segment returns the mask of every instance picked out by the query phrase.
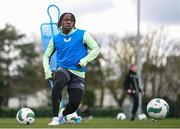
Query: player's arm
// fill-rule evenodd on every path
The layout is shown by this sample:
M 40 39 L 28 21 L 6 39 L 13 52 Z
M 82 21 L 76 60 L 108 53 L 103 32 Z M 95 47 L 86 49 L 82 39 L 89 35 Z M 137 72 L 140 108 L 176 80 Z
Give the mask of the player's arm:
M 137 80 L 138 89 L 142 96 L 144 96 L 144 92 L 141 88 L 139 84 L 139 81 L 137 77 L 136 81 Z
M 137 87 L 140 93 L 142 90 L 140 87 L 139 83 L 139 79 L 137 78 L 135 79 L 137 86 Z
M 129 75 L 126 75 L 125 79 L 123 83 L 123 85 L 126 92 L 129 88 L 130 90 L 130 88 L 129 84 L 130 86 L 129 80 L 129 78 L 130 80 Z
M 52 77 L 52 71 L 50 70 L 49 61 L 50 63 L 50 58 L 54 51 L 54 46 L 53 39 L 51 39 L 45 52 L 43 58 L 43 66 L 45 74 L 45 79 L 53 78 Z
M 131 79 L 129 75 L 130 74 L 127 74 L 123 84 L 124 86 L 124 88 L 127 94 L 132 94 L 131 84 L 130 81 L 131 83 Z
M 87 65 L 87 63 L 92 61 L 93 60 L 98 56 L 100 52 L 100 48 L 97 43 L 92 37 L 91 35 L 86 32 L 85 31 L 84 36 L 83 38 L 84 42 L 90 50 L 90 51 L 87 56 L 86 56 L 80 60 L 80 63 L 79 63 L 82 67 Z

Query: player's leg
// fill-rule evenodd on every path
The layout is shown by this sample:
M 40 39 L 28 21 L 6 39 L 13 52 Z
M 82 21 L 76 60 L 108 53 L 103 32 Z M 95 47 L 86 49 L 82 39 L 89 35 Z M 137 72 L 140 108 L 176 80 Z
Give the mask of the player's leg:
M 131 120 L 134 120 L 136 116 L 137 111 L 139 103 L 139 97 L 137 93 L 136 93 L 132 95 L 133 100 L 133 104 L 132 115 Z
M 69 101 L 65 108 L 65 110 L 63 112 L 63 116 L 65 116 L 74 112 L 77 111 L 78 108 L 80 104 L 83 97 L 84 85 L 84 78 L 79 77 L 73 74 L 71 74 L 71 79 L 69 83 L 68 84 L 68 89 L 67 89 L 69 97 Z M 77 123 L 81 122 L 77 120 L 76 123 Z
M 66 91 L 68 91 L 69 97 L 69 101 L 65 108 L 65 110 L 63 112 L 63 116 L 65 116 L 74 112 L 77 110 L 81 102 L 83 95 L 83 90 L 75 88 L 70 88 Z
M 48 124 L 51 125 L 58 125 L 59 123 L 59 119 L 58 115 L 59 111 L 59 104 L 62 98 L 62 91 L 64 87 L 65 87 L 68 82 L 68 78 L 66 72 L 66 70 L 65 72 L 62 68 L 61 70 L 59 70 L 55 72 L 54 83 L 54 87 L 52 89 L 52 111 L 53 119 L 51 123 Z

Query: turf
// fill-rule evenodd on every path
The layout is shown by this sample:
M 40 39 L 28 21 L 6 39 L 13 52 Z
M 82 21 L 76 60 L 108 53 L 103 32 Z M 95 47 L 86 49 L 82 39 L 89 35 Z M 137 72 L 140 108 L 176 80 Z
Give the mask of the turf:
M 180 119 L 167 119 L 154 122 L 150 119 L 149 119 L 145 121 L 137 121 L 139 120 L 131 121 L 127 120 L 121 121 L 119 121 L 114 118 L 95 118 L 91 120 L 84 120 L 79 124 L 67 124 L 55 126 L 47 126 L 48 122 L 52 119 L 48 118 L 36 118 L 36 121 L 31 125 L 22 125 L 18 124 L 15 118 L 0 118 L 0 128 L 180 128 Z

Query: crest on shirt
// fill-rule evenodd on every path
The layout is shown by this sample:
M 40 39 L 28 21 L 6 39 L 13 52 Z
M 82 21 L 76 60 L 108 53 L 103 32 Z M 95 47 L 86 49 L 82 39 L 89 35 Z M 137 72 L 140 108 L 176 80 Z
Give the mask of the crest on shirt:
M 64 42 L 70 42 L 71 41 L 71 37 L 67 38 L 64 38 Z

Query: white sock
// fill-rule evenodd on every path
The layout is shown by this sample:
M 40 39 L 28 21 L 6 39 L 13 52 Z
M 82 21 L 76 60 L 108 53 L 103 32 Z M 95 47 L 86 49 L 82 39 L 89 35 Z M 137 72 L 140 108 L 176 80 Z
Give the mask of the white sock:
M 61 111 L 58 115 L 59 119 L 61 117 L 63 117 L 63 113 Z

